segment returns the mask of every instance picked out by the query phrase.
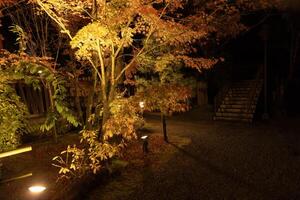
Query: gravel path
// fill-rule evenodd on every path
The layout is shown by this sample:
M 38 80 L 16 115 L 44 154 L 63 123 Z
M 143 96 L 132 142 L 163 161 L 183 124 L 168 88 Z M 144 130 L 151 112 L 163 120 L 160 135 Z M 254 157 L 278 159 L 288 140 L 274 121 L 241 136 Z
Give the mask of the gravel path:
M 134 191 L 129 194 L 123 199 L 134 200 L 191 200 L 214 199 L 271 199 L 285 200 L 300 199 L 300 125 L 299 125 L 300 120 L 271 122 L 267 124 L 257 123 L 253 125 L 232 123 L 218 122 L 198 118 L 194 112 L 176 116 L 169 120 L 167 124 L 170 137 L 170 142 L 176 150 L 176 152 L 166 165 L 158 171 L 141 170 L 143 177 L 142 183 L 136 187 Z M 176 144 L 172 144 L 172 136 L 177 136 L 191 139 L 191 144 L 179 148 Z M 160 131 L 159 117 L 153 116 L 148 118 L 149 124 L 155 131 Z M 96 199 L 95 196 L 90 199 Z

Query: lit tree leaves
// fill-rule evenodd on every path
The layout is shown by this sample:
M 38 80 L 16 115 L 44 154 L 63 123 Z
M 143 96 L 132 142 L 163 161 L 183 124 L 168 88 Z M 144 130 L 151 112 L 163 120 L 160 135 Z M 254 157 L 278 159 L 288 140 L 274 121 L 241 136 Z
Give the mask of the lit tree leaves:
M 76 49 L 76 54 L 77 58 L 82 59 L 87 59 L 92 57 L 97 52 L 99 48 L 103 49 L 103 52 L 110 52 L 112 47 L 117 46 L 117 47 L 121 45 L 124 47 L 131 45 L 133 41 L 133 35 L 134 31 L 132 28 L 128 27 L 123 28 L 120 33 L 116 30 L 112 30 L 105 26 L 97 22 L 92 22 L 94 23 L 89 24 L 78 31 L 70 43 L 72 48 Z
M 111 116 L 104 126 L 105 131 L 103 136 L 104 140 L 108 140 L 116 136 L 121 138 L 122 140 L 129 141 L 133 139 L 136 139 L 136 130 L 142 123 L 143 125 L 143 121 L 140 114 L 140 109 L 137 103 L 134 99 L 135 98 L 124 98 L 120 97 L 118 98 L 117 98 L 110 104 Z
M 28 122 L 25 117 L 28 113 L 27 107 L 21 102 L 20 97 L 16 95 L 15 91 L 7 82 L 2 80 L 0 75 L 0 152 L 11 150 L 17 147 L 20 143 L 20 136 L 28 131 Z

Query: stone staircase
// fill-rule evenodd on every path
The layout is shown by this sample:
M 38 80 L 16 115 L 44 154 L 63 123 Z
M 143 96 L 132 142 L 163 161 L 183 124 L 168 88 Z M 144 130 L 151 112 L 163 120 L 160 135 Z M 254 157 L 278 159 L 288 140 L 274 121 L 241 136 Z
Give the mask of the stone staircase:
M 261 92 L 263 84 L 263 80 L 244 80 L 242 81 L 236 82 L 225 88 L 222 92 L 221 96 L 219 96 L 219 103 L 216 104 L 214 120 L 240 121 L 245 122 L 252 122 L 254 117 L 259 96 Z

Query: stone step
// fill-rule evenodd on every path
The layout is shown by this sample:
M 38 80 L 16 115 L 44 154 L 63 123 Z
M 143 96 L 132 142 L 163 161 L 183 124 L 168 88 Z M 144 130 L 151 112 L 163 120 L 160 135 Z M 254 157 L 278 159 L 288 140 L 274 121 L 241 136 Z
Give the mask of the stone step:
M 261 88 L 259 87 L 244 87 L 239 86 L 235 87 L 231 87 L 229 90 L 229 91 L 238 92 L 244 91 L 249 92 L 253 91 L 255 89 L 257 91 L 261 90 Z
M 219 107 L 218 112 L 227 113 L 242 113 L 253 114 L 255 110 L 254 108 L 248 108 L 244 107 L 246 108 L 220 108 Z
M 224 109 L 228 108 L 228 109 L 232 108 L 233 109 L 246 109 L 250 107 L 250 108 L 255 109 L 256 107 L 256 105 L 249 105 L 251 106 L 247 105 L 238 105 L 230 104 L 232 105 L 228 104 L 223 104 L 219 106 L 221 107 L 220 108 Z
M 248 97 L 234 96 L 226 96 L 224 99 L 224 100 L 229 101 L 247 101 L 252 100 Z
M 223 100 L 229 100 L 236 101 L 241 100 L 239 101 L 253 100 L 258 99 L 259 95 L 255 95 L 251 96 L 247 95 L 249 96 L 243 95 L 226 95 Z
M 252 122 L 256 108 L 256 106 L 263 84 L 263 80 L 242 80 L 244 81 L 239 81 L 232 84 L 225 95 L 223 100 L 216 113 L 215 112 L 214 120 L 240 121 L 248 122 Z
M 242 118 L 251 119 L 253 118 L 253 114 L 245 113 L 228 113 L 216 112 L 215 116 L 220 117 L 231 117 Z
M 237 93 L 228 93 L 224 96 L 227 97 L 246 97 L 259 96 L 259 92 L 252 93 L 246 92 L 239 93 L 235 92 Z
M 251 90 L 238 90 L 232 89 L 234 90 L 231 89 L 226 93 L 231 94 L 245 94 L 254 93 L 258 93 L 262 90 L 260 89 L 256 89 L 255 91 Z
M 235 84 L 230 87 L 231 88 L 255 88 L 260 87 L 261 84 Z
M 235 86 L 255 86 L 262 85 L 262 82 L 237 82 L 230 85 L 234 87 Z
M 222 117 L 216 116 L 212 119 L 216 120 L 229 121 L 236 121 L 243 122 L 247 122 L 251 123 L 252 121 L 252 119 L 238 118 L 226 117 Z
M 250 96 L 249 93 L 234 93 L 228 92 L 225 97 L 249 97 Z
M 244 93 L 228 93 L 224 96 L 227 97 L 252 97 L 253 95 L 257 96 L 260 94 L 258 92 L 252 93 L 246 92 L 242 92 Z
M 256 103 L 256 99 L 250 100 L 227 100 L 225 99 L 222 103 L 222 105 L 255 105 Z
M 234 83 L 243 82 L 263 82 L 263 79 L 246 79 L 244 80 L 239 80 Z
M 238 102 L 236 101 L 241 102 L 256 102 L 257 98 L 258 100 L 258 95 L 256 95 L 252 97 L 248 97 L 232 96 L 226 96 L 223 100 L 224 103 L 229 102 L 227 101 L 232 102 Z
M 243 81 L 238 81 L 231 84 L 232 85 L 248 85 L 246 84 L 250 85 L 257 84 L 262 84 L 263 82 L 263 80 L 245 80 Z

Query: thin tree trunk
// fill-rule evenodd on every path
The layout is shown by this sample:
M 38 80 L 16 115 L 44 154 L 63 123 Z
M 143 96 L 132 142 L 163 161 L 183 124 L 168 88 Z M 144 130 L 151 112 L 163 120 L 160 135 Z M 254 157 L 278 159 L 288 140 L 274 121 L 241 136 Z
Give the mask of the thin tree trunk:
M 107 121 L 110 117 L 110 111 L 109 107 L 110 103 L 114 100 L 115 88 L 115 86 L 113 85 L 111 85 L 109 91 L 107 95 L 107 91 L 102 91 L 102 95 L 104 96 L 104 95 L 108 97 L 106 99 L 102 99 L 103 107 L 103 112 L 102 117 L 100 130 L 99 134 L 104 133 L 104 126 Z M 106 88 L 105 86 L 101 88 Z M 100 137 L 99 137 L 100 139 L 102 138 Z
M 87 108 L 88 106 L 87 110 L 86 121 L 87 128 L 90 129 L 92 128 L 92 123 L 88 121 L 89 118 L 92 113 L 92 109 L 94 104 L 94 98 L 97 82 L 97 74 L 95 70 L 94 69 L 93 74 L 94 80 L 93 87 L 89 94 L 88 99 L 88 103 Z
M 97 14 L 98 8 L 97 1 L 95 0 L 93 0 L 92 10 L 92 14 L 93 18 L 97 19 L 95 18 L 97 18 Z
M 98 137 L 100 141 L 103 139 L 103 133 L 105 133 L 104 126 L 106 122 L 109 118 L 110 113 L 109 108 L 109 103 L 107 101 L 103 101 L 103 108 L 102 119 L 100 121 L 99 133 Z
M 84 123 L 83 114 L 80 102 L 80 98 L 79 89 L 78 77 L 76 77 L 75 80 L 75 104 L 76 108 L 80 121 L 83 124 Z
M 50 105 L 52 113 L 53 112 L 55 112 L 54 104 L 53 99 L 52 93 L 52 89 L 50 85 L 48 85 L 48 88 L 47 86 L 49 93 Z M 54 138 L 54 142 L 56 143 L 58 142 L 58 138 L 57 131 L 56 122 L 54 122 L 54 127 L 52 129 L 53 134 Z
M 102 105 L 101 98 L 101 94 L 99 93 L 97 93 L 96 98 L 97 96 L 97 100 L 96 105 L 97 105 L 95 109 L 95 124 L 97 125 L 97 129 L 101 132 L 100 127 L 102 124 L 101 119 L 102 121 L 102 117 L 100 116 L 100 112 L 102 107 L 100 106 Z
M 166 117 L 163 112 L 161 112 L 161 116 L 162 130 L 164 138 L 165 143 L 166 142 L 170 142 L 168 140 L 167 130 L 166 123 Z

